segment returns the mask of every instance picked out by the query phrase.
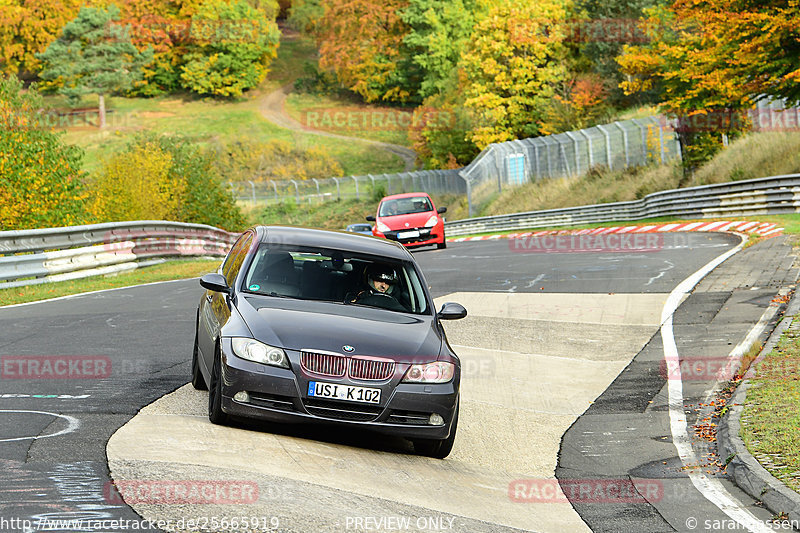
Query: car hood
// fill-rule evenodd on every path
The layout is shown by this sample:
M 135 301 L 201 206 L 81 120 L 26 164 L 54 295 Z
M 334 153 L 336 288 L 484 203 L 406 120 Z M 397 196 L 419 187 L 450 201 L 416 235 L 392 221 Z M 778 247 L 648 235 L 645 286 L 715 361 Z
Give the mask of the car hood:
M 353 355 L 365 355 L 391 358 L 399 362 L 419 362 L 435 360 L 441 351 L 442 341 L 433 323 L 433 316 L 417 316 L 353 305 L 274 298 L 258 296 L 245 296 L 239 308 L 255 338 L 270 345 L 292 350 L 317 350 L 344 354 L 343 345 L 354 346 Z
M 430 217 L 436 213 L 432 211 L 401 215 L 386 217 L 381 217 L 380 221 L 388 226 L 392 230 L 403 230 L 409 228 L 414 228 L 423 227 Z M 406 223 L 410 224 L 407 226 L 404 224 Z

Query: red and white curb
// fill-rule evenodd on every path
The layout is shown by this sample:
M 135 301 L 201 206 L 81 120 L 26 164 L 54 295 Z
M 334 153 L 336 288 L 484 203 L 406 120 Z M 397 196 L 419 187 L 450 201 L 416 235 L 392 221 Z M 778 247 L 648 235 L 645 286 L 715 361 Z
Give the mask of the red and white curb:
M 603 227 L 587 229 L 563 230 L 550 230 L 535 232 L 513 233 L 484 236 L 448 238 L 447 242 L 457 242 L 478 241 L 535 237 L 551 235 L 591 235 L 652 233 L 675 232 L 734 232 L 756 234 L 765 237 L 772 237 L 780 235 L 784 228 L 772 223 L 765 223 L 754 221 L 716 221 L 709 222 L 669 223 L 664 224 L 625 226 Z

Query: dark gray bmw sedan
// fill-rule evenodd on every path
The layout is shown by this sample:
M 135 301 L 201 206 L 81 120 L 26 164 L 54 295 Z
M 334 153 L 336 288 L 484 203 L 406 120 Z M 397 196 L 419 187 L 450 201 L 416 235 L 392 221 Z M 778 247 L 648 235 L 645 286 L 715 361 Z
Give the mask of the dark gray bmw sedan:
M 417 453 L 443 459 L 451 452 L 456 432 L 459 402 L 460 361 L 447 342 L 440 320 L 463 318 L 467 311 L 458 303 L 445 303 L 437 313 L 421 272 L 410 253 L 398 243 L 367 236 L 302 228 L 257 226 L 241 234 L 218 271 L 201 277 L 200 284 L 207 290 L 199 303 L 192 368 L 192 383 L 196 389 L 209 389 L 209 420 L 223 425 L 233 416 L 261 419 L 275 422 L 342 424 L 405 437 L 412 441 Z

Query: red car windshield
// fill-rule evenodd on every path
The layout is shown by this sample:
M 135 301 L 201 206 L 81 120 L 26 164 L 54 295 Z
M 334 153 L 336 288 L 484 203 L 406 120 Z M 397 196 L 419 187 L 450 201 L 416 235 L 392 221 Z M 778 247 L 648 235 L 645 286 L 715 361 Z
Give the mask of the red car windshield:
M 378 216 L 383 217 L 428 212 L 433 211 L 432 203 L 428 197 L 420 196 L 422 197 L 411 197 L 386 200 L 381 203 Z

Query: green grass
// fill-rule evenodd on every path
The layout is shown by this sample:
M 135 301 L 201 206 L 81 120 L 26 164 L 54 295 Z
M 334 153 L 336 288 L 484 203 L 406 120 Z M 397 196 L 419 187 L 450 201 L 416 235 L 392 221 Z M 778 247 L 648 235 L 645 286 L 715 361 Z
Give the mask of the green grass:
M 411 143 L 408 136 L 408 128 L 406 124 L 412 121 L 413 108 L 377 106 L 360 103 L 354 99 L 350 100 L 340 97 L 292 93 L 286 100 L 286 111 L 293 118 L 307 126 L 320 130 L 341 135 L 365 138 L 410 147 Z
M 748 449 L 769 472 L 796 491 L 800 491 L 800 331 L 791 328 L 784 333 L 776 347 L 756 367 L 756 377 L 751 379 L 742 416 L 741 435 Z
M 302 72 L 304 63 L 308 61 L 316 62 L 316 57 L 317 51 L 316 46 L 312 39 L 306 38 L 299 35 L 290 39 L 283 38 L 277 56 L 270 66 L 270 72 L 267 79 L 267 85 L 263 88 L 272 90 L 271 89 L 280 87 L 297 79 Z
M 331 139 L 316 135 L 293 132 L 274 125 L 261 117 L 259 111 L 260 95 L 252 94 L 238 101 L 231 102 L 208 99 L 178 98 L 174 96 L 153 98 L 114 98 L 109 102 L 114 111 L 109 118 L 109 127 L 102 131 L 92 127 L 71 128 L 67 132 L 65 141 L 81 146 L 86 151 L 85 168 L 90 171 L 95 170 L 112 154 L 122 149 L 139 132 L 147 130 L 159 133 L 176 133 L 194 136 L 209 145 L 219 142 L 229 143 L 244 137 L 250 140 L 264 142 L 275 139 L 284 140 L 299 148 L 322 147 L 341 164 L 345 175 L 375 173 L 389 173 L 403 171 L 404 165 L 400 158 L 383 150 L 377 150 L 370 145 Z
M 154 282 L 198 277 L 206 273 L 215 271 L 220 264 L 220 260 L 176 260 L 153 266 L 140 268 L 133 271 L 116 275 L 101 276 L 68 281 L 48 283 L 14 288 L 0 289 L 0 306 L 31 302 L 86 292 L 122 287 Z
M 361 175 L 371 173 L 390 173 L 403 171 L 404 163 L 398 156 L 365 143 L 345 142 L 316 135 L 290 131 L 274 125 L 262 117 L 259 109 L 262 98 L 268 93 L 292 81 L 302 73 L 303 61 L 314 59 L 315 49 L 314 42 L 300 37 L 283 40 L 266 79 L 258 89 L 249 92 L 240 98 L 229 100 L 199 97 L 189 94 L 175 94 L 151 98 L 135 98 L 115 97 L 105 99 L 108 110 L 107 128 L 102 131 L 90 124 L 83 124 L 82 120 L 66 130 L 65 141 L 80 146 L 85 150 L 84 168 L 89 171 L 96 171 L 110 155 L 124 148 L 135 134 L 147 130 L 159 133 L 176 133 L 198 137 L 203 143 L 231 142 L 241 139 L 264 142 L 276 139 L 286 141 L 299 148 L 321 147 L 339 162 L 345 175 Z M 51 106 L 62 109 L 70 107 L 64 97 L 48 95 L 44 100 Z M 76 107 L 94 107 L 97 103 L 97 97 L 87 97 Z

